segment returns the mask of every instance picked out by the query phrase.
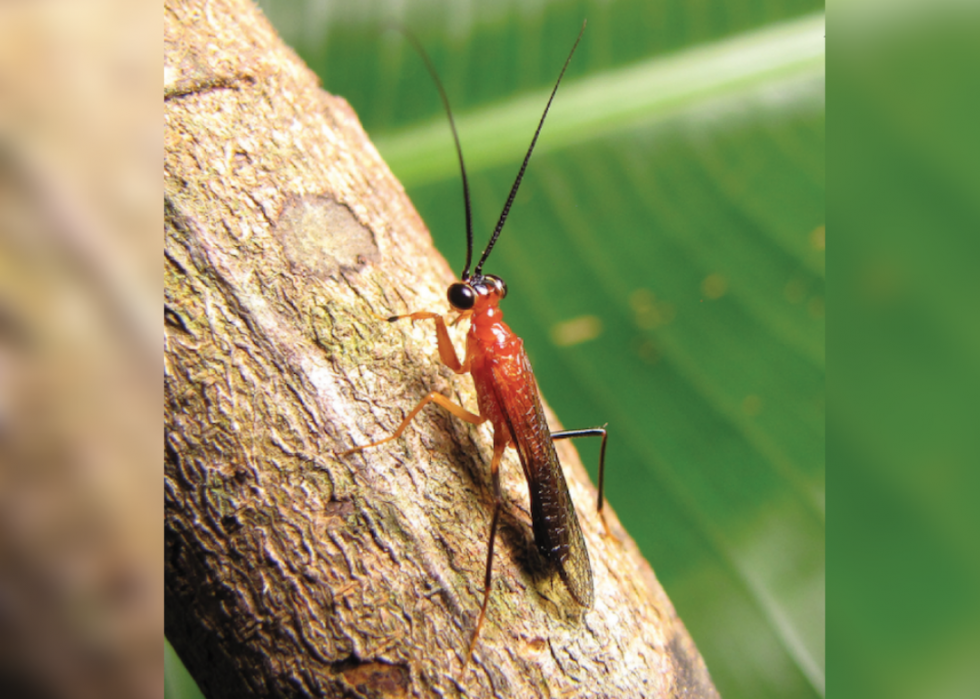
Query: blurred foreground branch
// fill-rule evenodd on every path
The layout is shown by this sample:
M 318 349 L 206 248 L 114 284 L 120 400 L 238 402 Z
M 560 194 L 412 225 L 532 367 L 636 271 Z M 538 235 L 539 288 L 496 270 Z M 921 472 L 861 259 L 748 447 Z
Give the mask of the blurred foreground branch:
M 153 9 L 126 2 L 0 3 L 0 697 L 132 698 L 158 696 L 162 679 L 160 635 L 163 631 L 159 483 L 160 454 L 159 301 L 159 62 L 142 49 L 153 39 Z

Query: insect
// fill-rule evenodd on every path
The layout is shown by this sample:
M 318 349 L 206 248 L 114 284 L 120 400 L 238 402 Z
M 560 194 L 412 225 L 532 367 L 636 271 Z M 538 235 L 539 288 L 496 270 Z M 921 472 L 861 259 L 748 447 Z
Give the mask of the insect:
M 465 209 L 467 244 L 466 263 L 459 281 L 448 287 L 447 298 L 457 315 L 452 324 L 469 319 L 465 358 L 461 363 L 448 333 L 445 317 L 434 312 L 418 312 L 386 318 L 391 323 L 402 319 L 435 321 L 440 359 L 457 374 L 471 373 L 476 388 L 479 414 L 472 413 L 436 391 L 425 396 L 388 438 L 342 452 L 341 457 L 397 439 L 421 410 L 430 403 L 437 404 L 455 416 L 476 426 L 490 420 L 494 433 L 491 472 L 494 501 L 485 574 L 483 601 L 464 663 L 471 657 L 484 622 L 491 589 L 494 545 L 501 507 L 499 465 L 506 447 L 515 447 L 529 486 L 533 535 L 538 550 L 557 570 L 573 599 L 584 608 L 591 608 L 594 596 L 592 572 L 587 548 L 553 444 L 554 440 L 587 436 L 601 436 L 597 513 L 602 515 L 605 456 L 607 433 L 605 427 L 549 432 L 536 381 L 523 346 L 523 341 L 504 323 L 499 304 L 507 295 L 507 287 L 500 277 L 483 273 L 483 267 L 498 238 L 516 195 L 555 94 L 584 31 L 585 23 L 564 63 L 487 247 L 471 273 L 473 237 L 469 191 L 462 151 L 446 93 L 429 58 L 414 37 L 405 32 L 422 57 L 437 86 L 450 123 L 461 168 Z

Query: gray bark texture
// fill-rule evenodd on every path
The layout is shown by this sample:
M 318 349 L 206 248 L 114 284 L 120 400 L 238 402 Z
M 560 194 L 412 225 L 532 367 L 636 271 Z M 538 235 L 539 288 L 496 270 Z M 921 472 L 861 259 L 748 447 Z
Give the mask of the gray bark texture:
M 376 317 L 418 310 L 448 310 L 444 294 L 454 277 L 405 193 L 371 145 L 348 103 L 319 89 L 316 78 L 283 43 L 248 0 L 216 0 L 202 5 L 165 2 L 165 458 L 166 630 L 169 639 L 208 697 L 288 696 L 361 697 L 717 697 L 702 659 L 651 570 L 610 509 L 608 537 L 595 513 L 595 490 L 570 444 L 557 444 L 590 551 L 596 586 L 596 604 L 583 613 L 535 551 L 522 469 L 510 449 L 502 464 L 503 509 L 486 624 L 470 664 L 463 661 L 481 603 L 492 503 L 490 426 L 472 427 L 435 408 L 426 408 L 400 440 L 341 459 L 334 452 L 388 435 L 427 391 L 438 391 L 474 411 L 476 403 L 470 376 L 456 376 L 439 361 L 432 322 L 387 324 Z

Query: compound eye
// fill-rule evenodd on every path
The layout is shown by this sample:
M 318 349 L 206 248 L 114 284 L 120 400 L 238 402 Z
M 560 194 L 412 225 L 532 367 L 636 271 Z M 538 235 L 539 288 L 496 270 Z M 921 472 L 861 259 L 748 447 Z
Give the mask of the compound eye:
M 506 297 L 507 293 L 507 287 L 505 282 L 500 278 L 494 275 L 485 275 L 485 278 L 492 281 L 497 291 L 502 299 Z
M 447 295 L 448 300 L 453 307 L 458 310 L 463 311 L 472 309 L 475 303 L 476 297 L 476 293 L 472 287 L 467 284 L 461 283 L 454 283 L 448 288 Z

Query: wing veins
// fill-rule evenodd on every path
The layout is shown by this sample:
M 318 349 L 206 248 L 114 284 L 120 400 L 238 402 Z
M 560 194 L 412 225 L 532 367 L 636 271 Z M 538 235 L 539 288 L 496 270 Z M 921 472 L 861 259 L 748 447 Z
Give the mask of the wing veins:
M 522 370 L 526 375 L 520 391 L 503 392 L 499 387 L 515 383 L 504 378 L 497 367 L 493 367 L 493 392 L 514 442 L 527 479 L 531 503 L 532 521 L 536 544 L 540 552 L 557 567 L 565 585 L 574 598 L 584 607 L 591 607 L 593 600 L 593 582 L 589 555 L 559 459 L 555 450 L 530 366 L 524 356 Z

